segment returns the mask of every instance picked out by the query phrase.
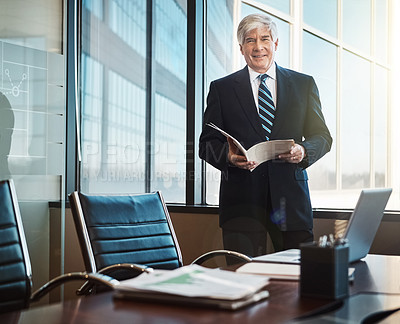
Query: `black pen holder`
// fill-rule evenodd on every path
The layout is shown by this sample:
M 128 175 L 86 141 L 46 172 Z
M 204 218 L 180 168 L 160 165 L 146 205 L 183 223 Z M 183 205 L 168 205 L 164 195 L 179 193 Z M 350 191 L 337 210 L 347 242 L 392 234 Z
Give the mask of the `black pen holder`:
M 340 299 L 348 296 L 349 290 L 349 276 L 348 272 L 349 264 L 349 248 L 348 244 L 334 245 L 336 246 L 321 247 L 314 243 L 300 244 L 301 259 L 300 296 L 323 298 L 330 299 Z

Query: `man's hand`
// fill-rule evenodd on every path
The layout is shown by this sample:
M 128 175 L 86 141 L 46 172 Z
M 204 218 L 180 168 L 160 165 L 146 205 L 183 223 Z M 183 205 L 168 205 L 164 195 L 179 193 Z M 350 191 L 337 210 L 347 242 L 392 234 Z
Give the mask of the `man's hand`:
M 256 164 L 256 162 L 252 161 L 247 161 L 246 157 L 242 154 L 235 144 L 231 138 L 227 138 L 228 144 L 229 146 L 228 159 L 231 164 L 237 167 L 242 169 L 251 170 L 255 168 Z
M 280 154 L 278 157 L 280 159 L 290 163 L 300 163 L 304 158 L 306 154 L 305 152 L 305 148 L 301 145 L 296 143 L 296 144 L 293 145 L 289 153 Z

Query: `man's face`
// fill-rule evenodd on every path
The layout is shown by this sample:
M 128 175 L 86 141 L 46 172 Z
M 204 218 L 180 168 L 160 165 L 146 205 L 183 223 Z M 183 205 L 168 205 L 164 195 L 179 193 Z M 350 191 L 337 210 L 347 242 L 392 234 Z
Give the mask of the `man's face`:
M 258 29 L 254 29 L 246 34 L 244 43 L 240 47 L 241 52 L 243 55 L 248 66 L 258 73 L 265 73 L 269 68 L 272 65 L 278 44 L 278 38 L 273 42 L 270 31 L 266 27 Z

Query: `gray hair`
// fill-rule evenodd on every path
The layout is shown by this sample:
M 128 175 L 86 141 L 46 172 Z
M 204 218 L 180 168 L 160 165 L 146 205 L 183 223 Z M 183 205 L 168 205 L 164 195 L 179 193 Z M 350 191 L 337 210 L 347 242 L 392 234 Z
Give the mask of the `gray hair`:
M 278 38 L 278 32 L 277 27 L 274 21 L 268 16 L 264 14 L 251 14 L 243 18 L 238 27 L 237 32 L 237 38 L 240 45 L 244 45 L 246 34 L 253 29 L 257 29 L 266 27 L 270 31 L 273 42 Z

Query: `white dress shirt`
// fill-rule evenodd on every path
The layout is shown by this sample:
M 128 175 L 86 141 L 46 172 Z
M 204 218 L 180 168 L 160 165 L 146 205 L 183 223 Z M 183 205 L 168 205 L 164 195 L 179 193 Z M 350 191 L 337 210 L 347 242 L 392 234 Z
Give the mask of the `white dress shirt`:
M 276 107 L 277 88 L 276 75 L 276 67 L 275 63 L 273 63 L 266 73 L 269 77 L 266 80 L 266 84 L 272 95 L 273 100 Z M 250 81 L 253 93 L 255 104 L 257 108 L 257 113 L 258 111 L 258 91 L 261 80 L 259 79 L 260 74 L 249 67 L 248 67 L 250 79 Z

